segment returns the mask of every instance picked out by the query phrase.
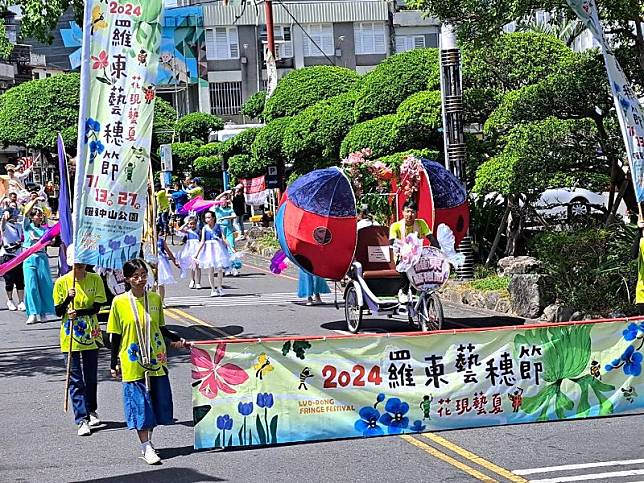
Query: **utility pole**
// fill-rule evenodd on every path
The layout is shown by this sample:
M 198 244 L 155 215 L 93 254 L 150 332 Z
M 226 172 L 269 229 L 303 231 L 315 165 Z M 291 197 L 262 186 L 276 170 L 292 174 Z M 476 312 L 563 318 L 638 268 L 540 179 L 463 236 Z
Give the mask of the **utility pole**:
M 274 58 L 275 56 L 275 44 L 274 37 L 273 14 L 273 9 L 272 0 L 264 0 L 265 12 L 266 21 L 267 39 L 267 48 Z

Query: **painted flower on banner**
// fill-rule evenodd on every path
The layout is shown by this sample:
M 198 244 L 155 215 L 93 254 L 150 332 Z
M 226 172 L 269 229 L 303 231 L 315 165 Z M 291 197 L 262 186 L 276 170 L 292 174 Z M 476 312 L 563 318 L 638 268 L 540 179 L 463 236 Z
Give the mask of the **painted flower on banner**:
M 413 432 L 420 432 L 425 431 L 426 427 L 422 422 L 421 420 L 415 420 L 413 424 L 411 425 L 409 429 Z
M 98 133 L 100 132 L 101 128 L 100 122 L 91 118 L 87 118 L 85 125 L 85 142 L 88 142 L 89 138 L 96 139 L 98 138 Z
M 96 56 L 91 56 L 92 65 L 92 69 L 96 70 L 97 69 L 104 69 L 108 67 L 109 61 L 107 51 L 103 50 Z
M 360 419 L 355 422 L 354 428 L 365 437 L 380 436 L 384 435 L 384 431 L 378 424 L 380 417 L 380 412 L 372 407 L 368 406 L 360 409 L 359 413 Z
M 163 364 L 167 363 L 167 354 L 163 352 L 157 354 L 157 360 L 159 364 Z
M 130 235 L 126 235 L 124 238 L 124 241 L 123 241 L 126 246 L 132 246 L 136 244 L 137 242 L 137 238 L 134 236 Z
M 639 332 L 644 333 L 644 323 L 639 324 L 631 323 L 623 332 L 623 336 L 626 341 L 634 341 L 637 337 Z
M 640 352 L 636 351 L 634 346 L 629 346 L 622 355 L 621 359 L 624 363 L 623 371 L 626 375 L 637 376 L 641 375 L 641 368 L 644 357 Z
M 405 414 L 409 411 L 409 407 L 408 403 L 402 401 L 398 398 L 391 398 L 386 401 L 385 408 L 386 412 L 380 417 L 379 422 L 388 427 L 388 434 L 400 434 L 409 424 L 409 418 Z
M 92 163 L 98 155 L 103 153 L 105 151 L 105 147 L 103 143 L 99 140 L 93 140 L 89 143 L 90 153 L 90 163 Z
M 270 408 L 272 407 L 274 403 L 274 399 L 273 394 L 269 393 L 258 393 L 257 398 L 257 406 L 261 408 Z
M 199 381 L 195 383 L 199 385 L 198 391 L 204 396 L 210 399 L 216 398 L 220 390 L 227 394 L 233 394 L 237 392 L 233 387 L 241 384 L 248 380 L 248 375 L 242 368 L 234 364 L 229 363 L 221 364 L 225 355 L 226 347 L 226 343 L 221 343 L 217 345 L 213 358 L 205 349 L 193 348 L 191 352 L 191 360 L 193 365 L 192 378 Z
M 80 319 L 75 322 L 74 327 L 74 335 L 79 338 L 84 336 L 87 329 L 87 325 L 86 321 Z
M 220 430 L 231 430 L 233 426 L 233 420 L 229 415 L 225 414 L 226 415 L 218 416 L 216 419 L 217 428 Z
M 242 416 L 246 416 L 250 415 L 253 411 L 253 402 L 244 403 L 239 401 L 238 406 L 238 411 Z

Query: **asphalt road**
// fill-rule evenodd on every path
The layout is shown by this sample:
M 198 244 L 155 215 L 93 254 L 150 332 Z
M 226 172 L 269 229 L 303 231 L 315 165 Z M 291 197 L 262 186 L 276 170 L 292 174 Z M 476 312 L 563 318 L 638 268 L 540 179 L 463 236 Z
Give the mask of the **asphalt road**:
M 155 440 L 164 464 L 150 468 L 138 458 L 136 436 L 124 428 L 120 384 L 108 378 L 108 351 L 100 353 L 99 413 L 105 424 L 88 438 L 78 438 L 71 414 L 63 414 L 64 360 L 58 349 L 58 322 L 25 326 L 23 315 L 1 310 L 0 317 L 0 405 L 2 409 L 0 448 L 0 481 L 187 481 L 295 481 L 302 482 L 373 481 L 402 482 L 519 481 L 558 482 L 575 481 L 644 482 L 643 413 L 609 418 L 449 431 L 421 435 L 348 440 L 231 451 L 193 451 L 192 419 L 189 357 L 186 352 L 171 354 L 170 363 L 177 424 L 155 431 Z M 242 277 L 225 280 L 227 296 L 221 299 L 208 298 L 209 290 L 189 290 L 183 285 L 168 288 L 167 324 L 186 338 L 200 340 L 227 337 L 253 337 L 332 334 L 344 331 L 343 312 L 335 309 L 332 303 L 310 308 L 295 301 L 296 282 L 292 271 L 278 278 L 267 272 L 267 261 L 248 256 Z M 457 328 L 504 324 L 520 324 L 524 321 L 450 304 L 446 308 L 447 326 Z M 371 332 L 407 330 L 406 325 L 386 320 L 368 321 L 364 330 Z

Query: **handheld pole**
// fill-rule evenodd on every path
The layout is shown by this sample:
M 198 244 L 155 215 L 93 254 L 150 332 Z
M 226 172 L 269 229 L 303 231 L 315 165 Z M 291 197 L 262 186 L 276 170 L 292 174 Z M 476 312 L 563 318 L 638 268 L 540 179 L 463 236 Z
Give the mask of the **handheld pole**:
M 67 355 L 66 376 L 65 385 L 64 408 L 64 412 L 68 412 L 69 400 L 69 392 L 71 373 L 72 350 L 74 329 L 75 318 L 73 319 L 69 319 L 70 324 L 69 343 L 69 347 Z M 75 290 L 76 278 L 76 274 L 74 269 L 72 266 L 73 274 L 73 284 L 72 286 Z M 72 298 L 72 309 L 74 309 L 74 298 Z

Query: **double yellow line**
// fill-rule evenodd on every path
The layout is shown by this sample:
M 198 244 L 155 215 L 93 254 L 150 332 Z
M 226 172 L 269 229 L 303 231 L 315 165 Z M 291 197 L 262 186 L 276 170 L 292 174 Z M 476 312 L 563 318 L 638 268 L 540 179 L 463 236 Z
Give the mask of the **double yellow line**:
M 527 483 L 527 480 L 461 447 L 434 433 L 426 433 L 418 435 L 442 447 L 478 466 L 508 481 L 519 483 Z M 401 435 L 402 439 L 434 457 L 451 465 L 480 481 L 489 482 L 495 482 L 499 481 L 466 464 L 411 435 Z M 188 320 L 215 332 L 227 339 L 235 339 L 235 337 L 228 334 L 224 331 L 180 309 L 164 309 L 165 314 L 178 321 Z M 194 328 L 207 336 L 211 336 L 211 333 L 199 328 Z

